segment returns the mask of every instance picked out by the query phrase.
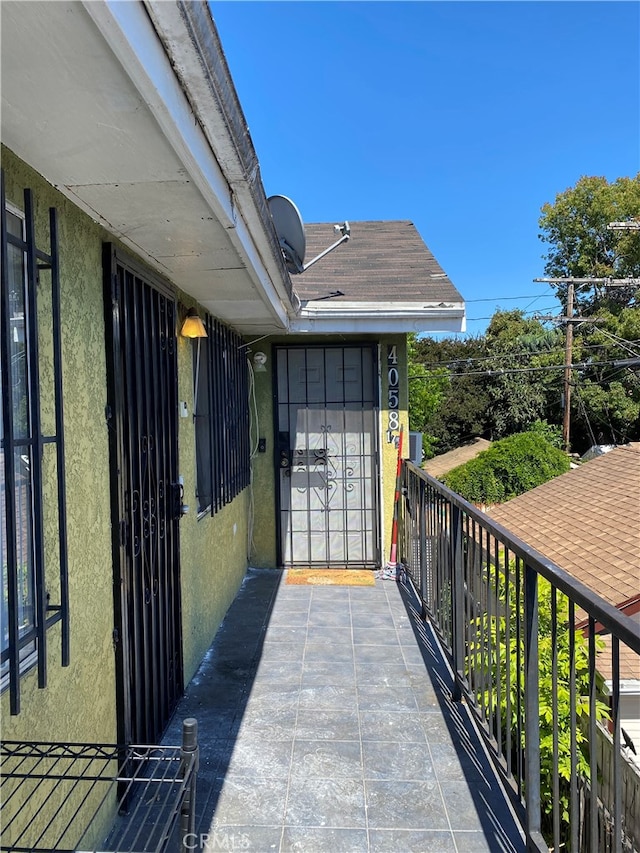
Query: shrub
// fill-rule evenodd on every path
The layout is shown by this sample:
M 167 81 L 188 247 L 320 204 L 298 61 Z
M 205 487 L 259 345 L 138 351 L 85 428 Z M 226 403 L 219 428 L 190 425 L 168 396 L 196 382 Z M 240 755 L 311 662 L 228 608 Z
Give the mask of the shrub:
M 444 484 L 471 502 L 490 504 L 501 503 L 527 491 L 569 470 L 570 462 L 567 455 L 548 441 L 538 430 L 514 434 L 498 441 L 474 459 L 450 471 L 444 478 Z

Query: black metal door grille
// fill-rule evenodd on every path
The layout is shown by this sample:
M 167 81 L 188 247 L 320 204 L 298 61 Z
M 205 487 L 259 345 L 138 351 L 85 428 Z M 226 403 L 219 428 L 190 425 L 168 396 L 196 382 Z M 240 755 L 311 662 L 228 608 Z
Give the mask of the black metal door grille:
M 112 493 L 112 510 L 117 516 L 117 540 L 114 544 L 116 580 L 116 644 L 119 664 L 121 733 L 125 742 L 154 743 L 159 739 L 182 692 L 182 666 L 177 489 L 177 377 L 174 297 L 171 292 L 117 256 L 110 246 L 105 247 L 105 267 L 108 272 L 113 335 L 111 343 L 113 373 L 111 379 L 112 410 L 112 466 L 115 474 Z
M 339 568 L 377 568 L 380 564 L 378 493 L 377 387 L 375 347 L 371 345 L 326 347 L 276 347 L 277 393 L 277 463 L 279 470 L 279 545 L 282 565 Z

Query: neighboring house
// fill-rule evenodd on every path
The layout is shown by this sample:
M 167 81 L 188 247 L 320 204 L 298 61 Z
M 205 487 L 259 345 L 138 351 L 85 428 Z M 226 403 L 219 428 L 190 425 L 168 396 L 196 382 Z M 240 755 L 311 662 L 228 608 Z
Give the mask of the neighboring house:
M 475 458 L 483 451 L 487 449 L 491 446 L 491 441 L 477 437 L 452 450 L 432 458 L 423 463 L 422 468 L 429 474 L 437 479 L 441 479 L 448 473 L 455 468 L 470 461 Z
M 2 2 L 2 190 L 2 713 L 4 738 L 23 741 L 154 742 L 160 738 L 183 690 L 197 669 L 248 567 L 307 565 L 376 568 L 388 553 L 400 425 L 407 429 L 407 332 L 464 330 L 464 302 L 409 221 L 351 223 L 351 239 L 301 275 L 289 276 L 260 178 L 257 159 L 207 4 L 176 2 L 6 2 Z M 307 227 L 308 259 L 335 240 L 332 223 Z M 202 318 L 208 336 L 190 340 L 180 333 L 190 308 Z
M 491 517 L 632 619 L 640 622 L 640 443 L 617 447 L 548 482 L 489 511 Z M 620 659 L 621 698 L 620 704 L 621 726 L 633 741 L 636 751 L 636 762 L 640 765 L 640 658 L 624 646 Z M 601 674 L 611 684 L 610 642 L 597 663 Z

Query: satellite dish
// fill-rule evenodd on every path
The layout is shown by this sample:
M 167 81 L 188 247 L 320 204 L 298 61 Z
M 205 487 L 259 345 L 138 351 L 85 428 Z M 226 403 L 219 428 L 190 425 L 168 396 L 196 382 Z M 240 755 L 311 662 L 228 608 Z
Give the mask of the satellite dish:
M 287 197 L 280 195 L 275 195 L 268 198 L 267 201 L 275 227 L 281 249 L 282 249 L 288 271 L 292 274 L 298 274 L 304 272 L 304 259 L 306 248 L 306 240 L 303 221 L 295 204 Z

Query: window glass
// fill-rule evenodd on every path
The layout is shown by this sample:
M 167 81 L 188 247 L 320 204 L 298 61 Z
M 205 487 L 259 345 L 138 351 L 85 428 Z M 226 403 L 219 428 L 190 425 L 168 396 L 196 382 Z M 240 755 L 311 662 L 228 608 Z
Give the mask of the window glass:
M 10 326 L 10 370 L 12 417 L 14 440 L 18 445 L 13 452 L 15 478 L 14 491 L 17 569 L 18 629 L 21 637 L 35 626 L 34 601 L 34 576 L 32 522 L 32 487 L 29 440 L 29 376 L 27 323 L 26 258 L 22 249 L 10 244 L 7 248 Z M 5 496 L 5 444 L 3 440 L 0 466 L 2 481 L 2 514 L 0 532 L 0 549 L 2 553 L 2 614 L 1 647 L 3 661 L 1 675 L 5 674 L 7 667 L 5 660 L 9 642 L 8 601 L 8 556 L 7 525 L 12 522 L 7 515 L 7 504 Z M 7 233 L 19 238 L 23 238 L 23 219 L 7 210 Z M 23 650 L 23 658 L 33 651 L 32 646 Z M 4 430 L 4 410 L 2 416 L 0 429 Z M 4 396 L 0 403 L 4 409 Z

